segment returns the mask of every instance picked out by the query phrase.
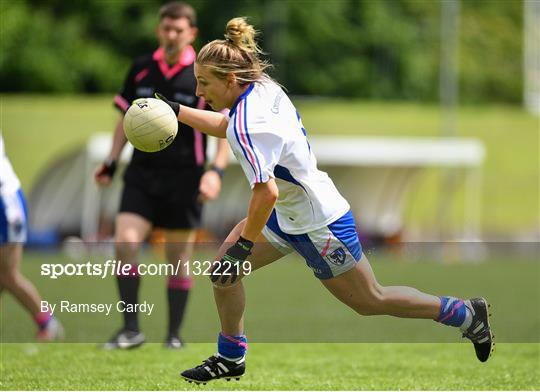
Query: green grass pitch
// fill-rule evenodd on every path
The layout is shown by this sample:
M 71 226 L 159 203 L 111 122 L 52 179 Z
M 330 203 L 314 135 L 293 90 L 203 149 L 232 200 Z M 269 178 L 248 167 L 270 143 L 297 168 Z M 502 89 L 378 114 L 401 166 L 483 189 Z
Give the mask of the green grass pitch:
M 190 342 L 184 351 L 174 352 L 161 348 L 167 322 L 163 278 L 144 277 L 140 299 L 155 302 L 157 310 L 151 317 L 141 317 L 141 325 L 150 342 L 139 349 L 127 352 L 104 352 L 97 347 L 119 326 L 120 315 L 59 314 L 67 330 L 66 343 L 33 344 L 34 328 L 28 316 L 9 295 L 4 295 L 0 316 L 0 334 L 3 342 L 0 348 L 0 388 L 4 390 L 53 389 L 76 390 L 180 390 L 196 388 L 226 390 L 383 390 L 387 389 L 468 390 L 536 390 L 540 388 L 539 306 L 538 265 L 533 259 L 493 260 L 483 263 L 444 264 L 431 261 L 396 262 L 397 254 L 372 254 L 371 261 L 380 282 L 384 284 L 408 284 L 432 293 L 464 296 L 485 295 L 493 305 L 492 322 L 498 341 L 495 355 L 485 364 L 478 362 L 471 344 L 461 341 L 457 330 L 424 320 L 409 320 L 386 317 L 360 317 L 331 297 L 298 258 L 289 257 L 257 272 L 245 281 L 247 295 L 246 328 L 250 342 L 247 374 L 240 382 L 221 381 L 198 387 L 180 380 L 179 372 L 198 363 L 216 351 L 215 338 L 219 330 L 210 285 L 204 277 L 197 277 L 182 334 Z M 26 252 L 23 271 L 36 283 L 44 298 L 53 301 L 67 299 L 77 302 L 110 302 L 117 299 L 114 279 L 82 278 L 48 280 L 39 275 L 39 263 L 68 262 L 62 254 Z M 155 260 L 154 253 L 146 253 L 146 259 Z
M 178 372 L 196 364 L 215 350 L 214 344 L 191 344 L 182 352 L 172 352 L 164 349 L 158 344 L 150 344 L 129 352 L 102 352 L 91 344 L 4 344 L 1 349 L 2 361 L 0 387 L 5 390 L 173 390 L 364 390 L 538 390 L 540 386 L 538 364 L 539 344 L 500 344 L 494 357 L 484 364 L 478 363 L 469 344 L 345 344 L 341 343 L 315 344 L 285 344 L 251 343 L 247 361 L 247 374 L 238 382 L 218 381 L 199 387 L 181 380 Z

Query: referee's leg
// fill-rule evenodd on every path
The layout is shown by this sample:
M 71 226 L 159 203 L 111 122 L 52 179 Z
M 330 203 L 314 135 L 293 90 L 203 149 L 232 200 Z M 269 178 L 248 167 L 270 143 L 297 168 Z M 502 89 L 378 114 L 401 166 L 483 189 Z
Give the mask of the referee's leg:
M 138 303 L 138 298 L 139 282 L 140 278 L 137 272 L 137 265 L 138 255 L 141 245 L 150 231 L 152 225 L 147 219 L 137 214 L 129 212 L 120 212 L 116 218 L 115 244 L 116 252 L 116 259 L 121 261 L 125 265 L 130 263 L 132 267 L 128 274 L 122 276 L 118 276 L 118 284 L 120 299 L 127 304 L 134 305 Z M 137 312 L 123 312 L 124 322 L 123 329 L 131 331 L 139 331 Z
M 165 244 L 165 250 L 167 262 L 176 270 L 177 265 L 179 266 L 177 275 L 173 276 L 168 276 L 167 289 L 167 297 L 169 308 L 168 329 L 165 344 L 167 348 L 178 349 L 182 347 L 183 343 L 180 336 L 180 332 L 185 313 L 190 291 L 193 283 L 192 277 L 188 273 L 188 264 L 191 260 L 196 235 L 196 231 L 192 229 L 182 229 L 176 230 L 168 229 L 164 231 L 166 243 Z

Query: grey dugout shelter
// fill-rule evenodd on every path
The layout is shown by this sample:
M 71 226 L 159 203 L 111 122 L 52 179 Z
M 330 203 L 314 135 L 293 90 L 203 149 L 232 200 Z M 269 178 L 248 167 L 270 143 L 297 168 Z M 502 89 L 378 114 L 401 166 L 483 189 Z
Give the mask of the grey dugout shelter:
M 482 180 L 481 172 L 485 154 L 484 145 L 479 140 L 463 138 L 414 138 L 310 136 L 310 143 L 318 161 L 319 168 L 329 174 L 340 191 L 349 202 L 363 234 L 381 237 L 389 237 L 401 232 L 407 232 L 404 226 L 404 204 L 407 193 L 414 186 L 417 175 L 428 167 L 464 169 L 464 184 L 465 208 L 462 227 L 453 232 L 451 240 L 476 241 L 480 239 L 481 192 Z M 86 240 L 94 240 L 101 220 L 113 221 L 119 205 L 121 185 L 121 173 L 131 155 L 132 147 L 128 144 L 122 153 L 119 173 L 109 188 L 100 189 L 94 182 L 93 173 L 98 164 L 104 160 L 110 148 L 111 134 L 96 134 L 81 148 L 59 158 L 44 171 L 36 183 L 29 197 L 30 227 L 36 231 L 55 230 L 62 235 L 75 234 Z M 203 218 L 204 227 L 219 236 L 223 236 L 235 224 L 245 216 L 250 195 L 249 186 L 240 167 L 231 152 L 230 163 L 223 180 L 222 193 L 219 199 L 206 205 Z M 215 151 L 215 144 L 209 139 L 208 155 L 212 157 Z

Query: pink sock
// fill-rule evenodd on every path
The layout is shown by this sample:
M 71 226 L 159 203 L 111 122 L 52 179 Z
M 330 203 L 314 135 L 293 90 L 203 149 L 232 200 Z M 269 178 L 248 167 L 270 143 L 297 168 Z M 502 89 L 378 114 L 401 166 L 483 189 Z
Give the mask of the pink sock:
M 190 277 L 184 277 L 170 276 L 168 280 L 168 288 L 170 288 L 180 290 L 186 290 L 186 291 L 191 289 L 193 285 L 193 279 Z
M 34 316 L 34 320 L 40 329 L 44 329 L 47 324 L 52 317 L 52 315 L 48 312 L 39 312 Z

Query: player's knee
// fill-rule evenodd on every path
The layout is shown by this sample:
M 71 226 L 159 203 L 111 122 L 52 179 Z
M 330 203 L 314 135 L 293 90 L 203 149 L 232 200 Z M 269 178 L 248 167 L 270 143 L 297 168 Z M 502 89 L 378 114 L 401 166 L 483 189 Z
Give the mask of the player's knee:
M 176 264 L 179 260 L 183 263 L 189 261 L 192 255 L 193 251 L 193 246 L 192 242 L 176 242 L 172 243 L 168 241 L 165 246 L 165 255 L 167 262 L 171 264 Z
M 354 305 L 354 310 L 359 314 L 363 316 L 368 316 L 375 315 L 379 314 L 376 307 L 371 304 L 367 303 L 358 303 Z
M 10 271 L 2 271 L 2 273 L 0 273 L 0 286 L 1 286 L 9 290 L 17 286 L 19 279 L 19 274 L 17 271 L 13 271 L 9 270 Z
M 126 239 L 118 236 L 115 244 L 116 256 L 122 260 L 128 260 L 137 254 L 140 248 L 139 242 L 130 241 Z
M 144 239 L 145 235 L 145 231 L 139 228 L 135 225 L 131 226 L 121 225 L 115 233 L 115 240 L 118 242 L 127 242 L 140 244 Z
M 385 300 L 383 288 L 377 285 L 373 285 L 364 295 L 353 302 L 352 306 L 355 311 L 361 315 L 366 316 L 385 314 L 384 313 Z

